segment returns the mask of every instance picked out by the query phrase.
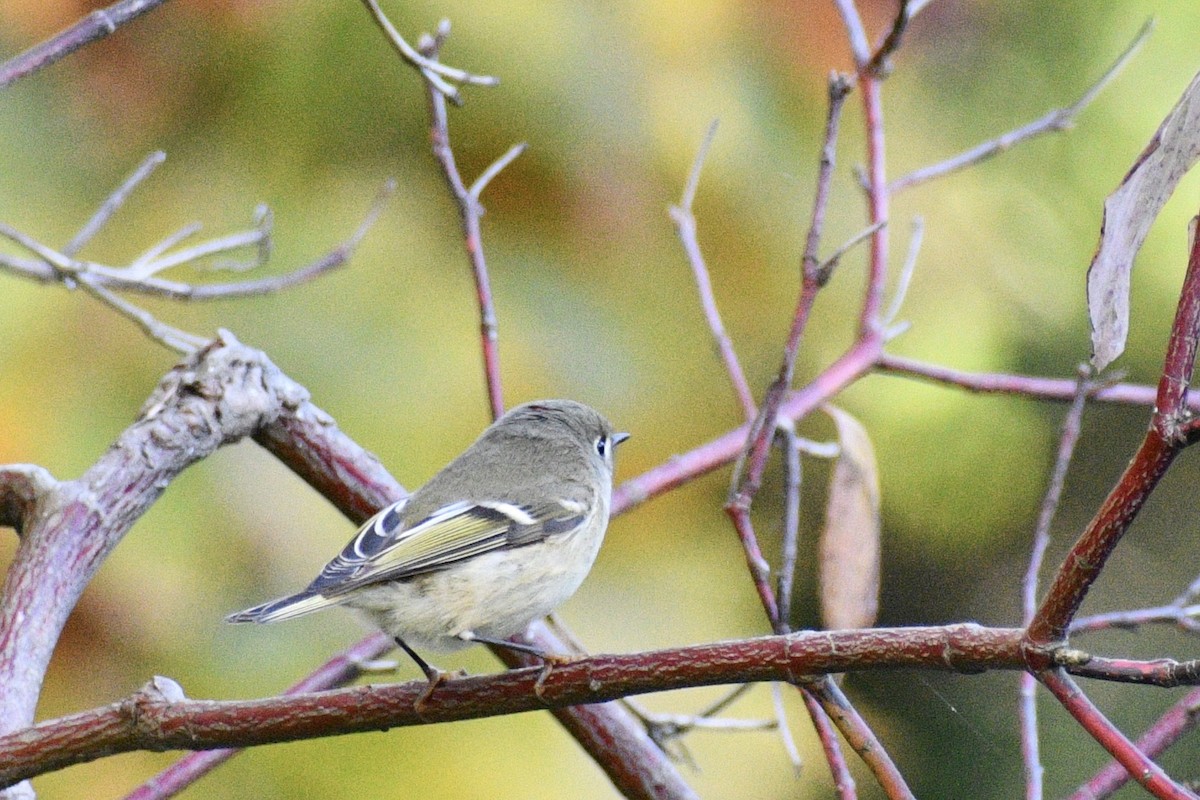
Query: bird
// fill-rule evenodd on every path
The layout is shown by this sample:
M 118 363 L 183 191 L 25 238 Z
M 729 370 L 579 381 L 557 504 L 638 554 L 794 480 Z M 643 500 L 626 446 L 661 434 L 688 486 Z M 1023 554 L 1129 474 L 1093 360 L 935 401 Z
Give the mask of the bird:
M 477 440 L 415 492 L 375 513 L 304 590 L 226 616 L 227 623 L 267 623 L 290 619 L 333 606 L 347 606 L 392 637 L 424 673 L 432 688 L 445 675 L 419 655 L 418 650 L 449 652 L 478 642 L 530 653 L 546 662 L 551 657 L 532 646 L 506 640 L 561 605 L 578 589 L 594 562 L 608 525 L 615 449 L 630 434 L 619 432 L 595 409 L 573 400 L 533 401 L 513 408 L 485 429 Z

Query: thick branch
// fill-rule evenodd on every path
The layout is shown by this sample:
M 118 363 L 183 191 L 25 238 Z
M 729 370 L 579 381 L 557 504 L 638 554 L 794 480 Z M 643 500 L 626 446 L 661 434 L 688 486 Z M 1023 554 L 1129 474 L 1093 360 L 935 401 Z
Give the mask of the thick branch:
M 1021 631 L 965 624 L 942 627 L 802 633 L 628 655 L 594 656 L 553 668 L 546 676 L 540 668 L 514 670 L 493 675 L 452 679 L 439 686 L 415 711 L 426 684 L 422 681 L 376 686 L 361 686 L 320 693 L 231 702 L 172 699 L 149 687 L 118 703 L 47 722 L 17 734 L 0 737 L 0 784 L 7 785 L 70 765 L 130 750 L 208 749 L 274 743 L 324 736 L 517 713 L 571 705 L 601 703 L 630 695 L 697 686 L 764 681 L 796 682 L 813 673 L 908 667 L 974 672 L 989 668 L 1019 669 L 1024 666 L 1020 649 Z
M 318 691 L 347 684 L 361 676 L 363 663 L 379 657 L 395 647 L 394 640 L 381 633 L 377 633 L 364 639 L 344 653 L 336 655 L 308 676 L 290 687 L 284 694 L 289 695 Z M 207 773 L 239 753 L 240 749 L 215 749 L 206 751 L 194 752 L 164 770 L 126 796 L 123 800 L 163 800 L 173 796 Z
M 0 594 L 0 730 L 14 731 L 31 723 L 46 666 L 67 617 L 100 563 L 175 476 L 222 445 L 246 435 L 286 407 L 306 401 L 308 393 L 281 373 L 261 352 L 243 346 L 227 333 L 219 339 L 170 371 L 144 406 L 137 421 L 125 430 L 109 450 L 79 479 L 57 485 L 38 499 L 38 513 L 27 527 Z

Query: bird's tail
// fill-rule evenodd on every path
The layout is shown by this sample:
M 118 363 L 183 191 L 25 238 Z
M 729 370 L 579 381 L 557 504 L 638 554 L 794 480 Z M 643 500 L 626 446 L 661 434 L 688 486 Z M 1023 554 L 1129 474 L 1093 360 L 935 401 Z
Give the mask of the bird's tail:
M 310 613 L 340 603 L 340 598 L 331 599 L 319 593 L 305 591 L 274 600 L 228 615 L 224 621 L 231 623 L 243 623 L 247 622 L 266 623 L 290 619 Z

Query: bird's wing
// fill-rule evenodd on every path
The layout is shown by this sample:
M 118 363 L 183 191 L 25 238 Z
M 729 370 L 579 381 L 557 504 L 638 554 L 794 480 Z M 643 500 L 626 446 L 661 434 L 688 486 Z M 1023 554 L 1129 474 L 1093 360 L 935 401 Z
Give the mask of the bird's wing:
M 533 506 L 521 506 L 499 501 L 457 502 L 444 506 L 413 525 L 405 528 L 402 502 L 384 509 L 367 521 L 338 556 L 327 565 L 306 591 L 332 598 L 373 583 L 406 578 L 443 569 L 489 551 L 526 546 L 578 527 L 586 519 L 587 507 L 577 503 L 550 503 Z

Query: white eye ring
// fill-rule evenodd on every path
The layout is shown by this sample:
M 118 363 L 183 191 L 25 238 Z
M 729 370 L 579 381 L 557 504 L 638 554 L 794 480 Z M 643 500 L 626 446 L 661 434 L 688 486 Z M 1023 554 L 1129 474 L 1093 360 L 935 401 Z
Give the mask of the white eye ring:
M 609 448 L 609 443 L 608 438 L 604 436 L 599 436 L 594 443 L 595 450 L 602 458 L 607 456 Z

